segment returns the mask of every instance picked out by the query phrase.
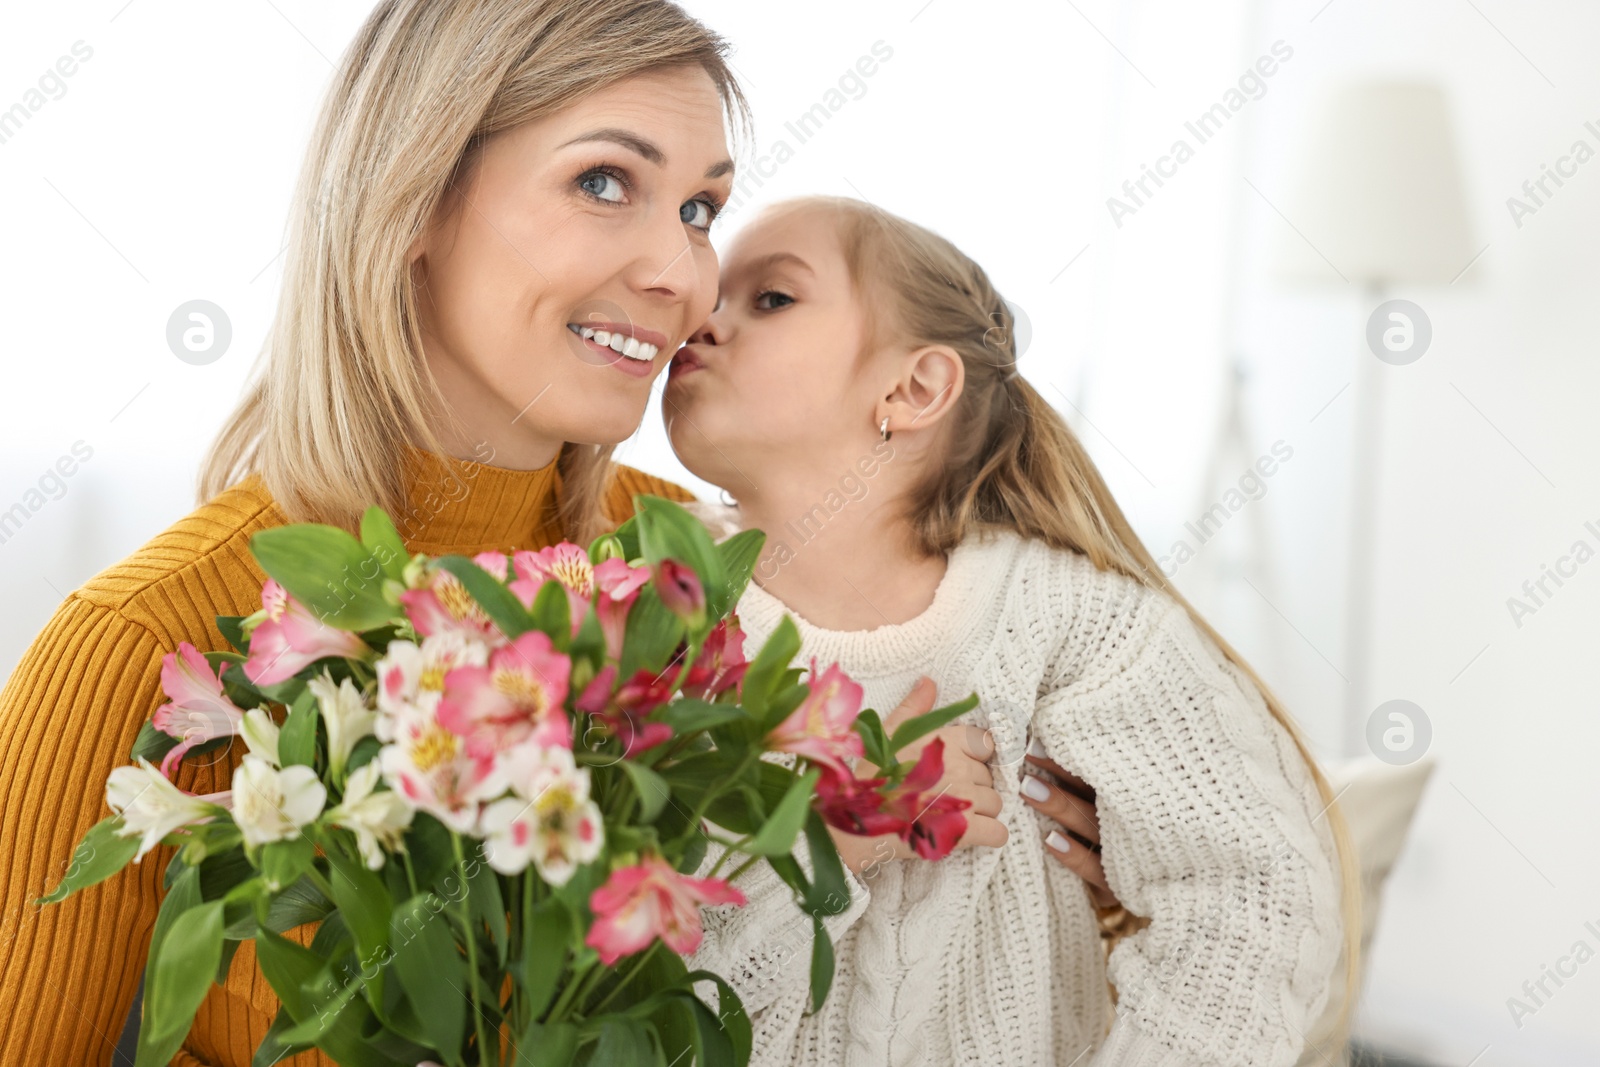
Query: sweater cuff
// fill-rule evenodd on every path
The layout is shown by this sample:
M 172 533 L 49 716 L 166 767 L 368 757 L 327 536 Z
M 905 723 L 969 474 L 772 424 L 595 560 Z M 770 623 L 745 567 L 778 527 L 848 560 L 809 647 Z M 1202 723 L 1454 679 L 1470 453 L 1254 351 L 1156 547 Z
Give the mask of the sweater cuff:
M 1118 1015 L 1108 1035 L 1086 1067 L 1211 1067 L 1207 1062 L 1181 1050 L 1177 1050 L 1142 1033 L 1133 1026 L 1125 1016 Z

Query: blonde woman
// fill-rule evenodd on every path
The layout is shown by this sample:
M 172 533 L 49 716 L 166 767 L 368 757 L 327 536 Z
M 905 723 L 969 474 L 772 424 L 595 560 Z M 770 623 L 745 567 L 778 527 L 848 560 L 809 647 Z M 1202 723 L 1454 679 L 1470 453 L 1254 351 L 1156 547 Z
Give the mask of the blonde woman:
M 0 923 L 0 1064 L 87 1067 L 108 1062 L 139 983 L 171 848 L 159 849 L 109 881 L 42 911 L 31 903 L 65 872 L 76 842 L 104 813 L 104 783 L 160 700 L 160 658 L 188 640 L 204 651 L 227 648 L 213 617 L 255 611 L 263 578 L 247 548 L 252 533 L 288 521 L 320 521 L 352 528 L 368 504 L 386 507 L 412 551 L 471 554 L 587 540 L 626 516 L 638 491 L 689 500 L 687 491 L 610 462 L 611 449 L 638 428 L 656 375 L 715 303 L 718 265 L 706 231 L 733 183 L 724 118 L 748 119 L 720 39 L 669 2 L 650 0 L 387 0 L 374 10 L 350 47 L 327 97 L 301 172 L 281 297 L 259 375 L 215 442 L 199 479 L 199 508 L 66 598 L 0 693 L 0 747 L 8 779 L 0 796 L 0 850 L 7 862 Z M 233 955 L 224 985 L 211 987 L 175 1065 L 245 1067 L 279 1009 L 248 941 Z M 175 782 L 194 794 L 227 788 L 241 747 L 183 763 Z M 296 1064 L 332 1063 L 315 1050 L 294 1058 Z M 315 924 L 288 932 L 308 944 Z

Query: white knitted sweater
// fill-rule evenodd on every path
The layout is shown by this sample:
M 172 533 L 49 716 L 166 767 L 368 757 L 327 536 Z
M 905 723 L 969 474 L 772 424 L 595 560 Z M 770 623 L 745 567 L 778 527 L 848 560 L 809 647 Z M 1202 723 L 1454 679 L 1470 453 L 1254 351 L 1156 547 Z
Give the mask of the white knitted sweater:
M 908 622 L 853 632 L 823 630 L 794 615 L 804 645 L 795 665 L 837 663 L 865 689 L 865 705 L 887 715 L 923 672 L 936 680 L 941 705 L 977 691 L 981 704 L 956 722 L 987 726 L 997 747 L 992 767 L 1010 837 L 1004 847 L 959 849 L 941 861 L 888 860 L 851 879 L 852 905 L 824 921 L 836 945 L 835 982 L 820 1012 L 808 1016 L 811 925 L 789 888 L 762 862 L 737 881 L 749 902 L 705 909 L 706 937 L 688 963 L 726 976 L 751 1015 L 755 1032 L 754 1067 L 1003 1064 L 1007 1067 L 1272 1067 L 1294 1063 L 1306 1028 L 1328 998 L 1341 943 L 1337 855 L 1318 792 L 1292 741 L 1253 687 L 1170 597 L 1123 576 L 1098 570 L 1084 557 L 1003 531 L 972 536 L 953 551 L 930 608 Z M 1123 905 L 1152 924 L 1119 943 L 1106 962 L 1086 888 L 1041 843 L 1054 822 L 1030 809 L 1017 793 L 1031 728 L 1051 758 L 1096 788 L 1106 876 Z M 787 607 L 752 582 L 737 610 L 753 651 L 771 634 Z M 793 854 L 810 875 L 803 839 Z M 721 855 L 714 844 L 701 873 Z M 1107 977 L 1119 990 L 1113 1012 Z M 715 1004 L 712 984 L 696 986 Z

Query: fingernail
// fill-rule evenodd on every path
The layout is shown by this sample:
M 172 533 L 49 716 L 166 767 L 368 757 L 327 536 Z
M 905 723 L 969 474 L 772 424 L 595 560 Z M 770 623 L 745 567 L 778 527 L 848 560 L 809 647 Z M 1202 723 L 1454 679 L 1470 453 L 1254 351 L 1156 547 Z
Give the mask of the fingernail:
M 1024 795 L 1036 801 L 1045 801 L 1049 799 L 1050 795 L 1048 787 L 1034 775 L 1024 775 L 1020 789 Z
M 1031 755 L 1042 758 L 1048 758 L 1048 755 L 1039 739 L 1036 736 L 1030 739 L 1027 752 Z
M 1046 838 L 1046 843 L 1051 847 L 1061 852 L 1068 852 L 1071 848 L 1071 842 L 1066 836 L 1058 831 L 1052 830 Z

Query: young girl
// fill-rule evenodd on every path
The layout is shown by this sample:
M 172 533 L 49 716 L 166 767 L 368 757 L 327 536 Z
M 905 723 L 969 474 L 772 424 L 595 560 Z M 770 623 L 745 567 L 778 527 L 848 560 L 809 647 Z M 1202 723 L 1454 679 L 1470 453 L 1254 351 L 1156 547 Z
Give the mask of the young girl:
M 1257 676 L 1162 576 L 1067 425 L 1017 372 L 1011 314 L 981 268 L 939 236 L 860 201 L 810 197 L 774 206 L 740 232 L 724 258 L 717 309 L 672 361 L 663 409 L 673 447 L 689 469 L 738 499 L 723 517 L 769 537 L 738 614 L 755 648 L 790 614 L 804 642 L 797 664 L 836 662 L 865 689 L 865 707 L 890 708 L 920 674 L 932 676 L 945 702 L 976 691 L 981 703 L 959 721 L 991 732 L 997 810 L 967 812 L 1005 827 L 993 846 L 959 849 L 937 863 L 897 857 L 837 838 L 853 878 L 850 908 L 825 920 L 836 947 L 835 981 L 822 1010 L 808 1016 L 810 923 L 766 864 L 740 878 L 749 903 L 706 913 L 707 936 L 692 963 L 728 975 L 755 1023 L 755 1064 L 827 1065 L 1001 1063 L 1141 1067 L 1292 1064 L 1332 989 L 1342 946 L 1347 987 L 1355 971 L 1355 876 L 1338 808 L 1291 721 Z M 1086 845 L 1059 834 L 1060 789 L 1019 769 L 1029 745 L 1096 790 L 1105 878 L 1128 910 L 1151 921 L 1103 958 L 1091 902 L 1063 858 Z

